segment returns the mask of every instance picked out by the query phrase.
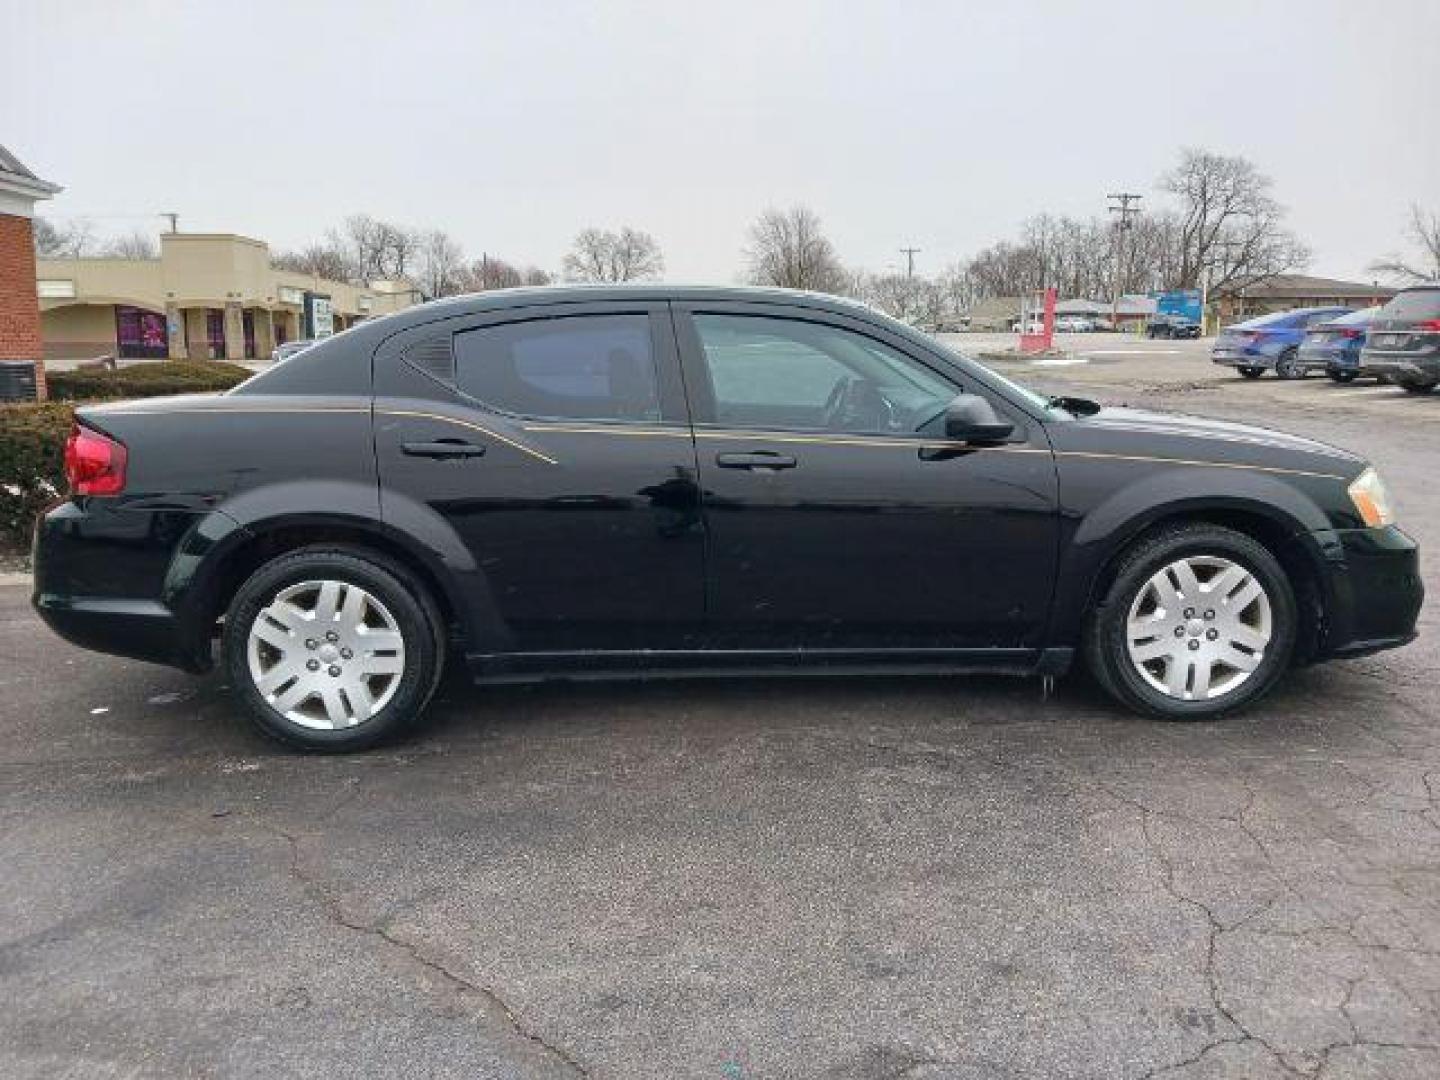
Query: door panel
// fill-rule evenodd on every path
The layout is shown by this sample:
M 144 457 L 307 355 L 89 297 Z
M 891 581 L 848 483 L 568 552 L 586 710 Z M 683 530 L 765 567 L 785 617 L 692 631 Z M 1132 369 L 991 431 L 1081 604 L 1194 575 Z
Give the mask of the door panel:
M 694 456 L 666 306 L 642 303 L 565 305 L 563 316 L 549 307 L 436 323 L 388 341 L 376 357 L 376 444 L 384 496 L 419 500 L 443 518 L 473 556 L 479 570 L 476 603 L 494 609 L 494 634 L 471 647 L 479 653 L 687 647 L 696 643 L 703 619 L 703 539 Z
M 996 402 L 1021 424 L 1016 441 L 994 448 L 961 447 L 943 438 L 935 411 L 960 391 L 985 392 L 867 322 L 771 305 L 675 305 L 688 391 L 695 411 L 697 457 L 709 545 L 707 602 L 713 642 L 739 648 L 1012 648 L 1038 645 L 1054 584 L 1057 532 L 1055 468 L 1042 428 L 1006 403 Z M 803 424 L 775 425 L 768 418 L 787 411 Z M 826 386 L 833 373 L 844 390 Z

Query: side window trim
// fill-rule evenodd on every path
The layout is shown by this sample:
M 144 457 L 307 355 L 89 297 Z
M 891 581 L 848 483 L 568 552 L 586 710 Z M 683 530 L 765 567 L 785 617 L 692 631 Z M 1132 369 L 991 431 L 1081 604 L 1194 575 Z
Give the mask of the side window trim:
M 388 388 L 400 388 L 394 381 L 401 369 L 409 371 L 452 400 L 455 405 L 519 425 L 574 424 L 574 417 L 534 415 L 514 411 L 468 392 L 460 384 L 458 334 L 521 323 L 591 316 L 640 316 L 646 318 L 652 359 L 659 396 L 660 419 L 599 418 L 582 422 L 621 426 L 688 426 L 689 414 L 682 387 L 677 346 L 667 300 L 616 301 L 612 300 L 505 308 L 439 318 L 390 337 L 378 347 L 372 362 L 377 368 L 382 365 L 394 373 L 383 380 Z M 448 379 L 413 362 L 410 353 L 429 343 L 443 342 L 456 365 Z

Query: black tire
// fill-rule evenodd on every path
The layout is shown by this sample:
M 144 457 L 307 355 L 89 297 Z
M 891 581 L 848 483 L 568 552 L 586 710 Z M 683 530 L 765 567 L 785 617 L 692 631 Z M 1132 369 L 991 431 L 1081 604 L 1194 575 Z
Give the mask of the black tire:
M 1259 379 L 1263 373 L 1263 368 L 1249 367 L 1241 367 L 1236 370 L 1242 377 L 1248 379 Z
M 1266 547 L 1246 534 L 1217 525 L 1194 523 L 1165 528 L 1135 541 L 1121 556 L 1112 580 L 1086 626 L 1084 649 L 1087 664 L 1096 681 L 1116 700 L 1140 714 L 1159 719 L 1180 721 L 1211 719 L 1242 709 L 1265 695 L 1289 666 L 1297 635 L 1297 607 L 1293 589 L 1283 568 Z M 1179 558 L 1198 555 L 1217 555 L 1236 563 L 1254 575 L 1266 592 L 1271 607 L 1272 635 L 1260 664 L 1243 683 L 1229 693 L 1213 699 L 1191 702 L 1171 697 L 1151 686 L 1137 671 L 1128 654 L 1125 630 L 1131 604 L 1153 575 Z
M 1306 373 L 1297 367 L 1298 352 L 1296 348 L 1292 347 L 1283 351 L 1276 359 L 1275 370 L 1277 377 L 1283 380 L 1292 380 L 1304 378 Z
M 368 749 L 399 734 L 417 720 L 440 682 L 445 658 L 446 625 L 428 588 L 401 564 L 368 549 L 324 545 L 301 549 L 277 557 L 259 567 L 240 587 L 229 606 L 222 641 L 222 656 L 234 691 L 245 704 L 248 717 L 262 733 L 289 746 L 316 752 L 348 752 Z M 394 694 L 374 715 L 350 727 L 329 731 L 303 726 L 274 709 L 257 687 L 250 671 L 248 648 L 251 629 L 258 615 L 285 589 L 301 582 L 333 580 L 361 587 L 381 602 L 393 617 L 404 642 L 403 667 Z
M 1338 384 L 1348 384 L 1354 382 L 1357 377 L 1357 372 L 1353 371 L 1331 371 L 1327 373 L 1331 379 Z
M 1395 381 L 1406 393 L 1418 395 L 1430 394 L 1439 383 L 1429 380 L 1404 379 Z

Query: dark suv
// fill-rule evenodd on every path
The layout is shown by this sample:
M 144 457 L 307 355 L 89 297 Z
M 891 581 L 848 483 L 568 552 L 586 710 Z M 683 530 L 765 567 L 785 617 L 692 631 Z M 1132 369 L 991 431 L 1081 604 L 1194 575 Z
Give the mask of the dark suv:
M 1440 283 L 1404 289 L 1382 307 L 1370 325 L 1360 359 L 1360 365 L 1366 372 L 1389 380 L 1411 393 L 1428 393 L 1440 384 Z
M 1113 696 L 1141 712 L 1172 719 L 1207 717 L 1255 701 L 1292 663 L 1372 652 L 1411 641 L 1422 596 L 1415 544 L 1394 526 L 1383 485 L 1362 459 L 1318 443 L 1261 429 L 1038 396 L 869 308 L 835 298 L 769 290 L 627 287 L 516 290 L 426 304 L 330 338 L 226 394 L 82 407 L 65 453 L 73 493 L 38 522 L 34 605 L 55 631 L 84 646 L 201 671 L 210 665 L 216 636 L 229 681 L 263 731 L 303 748 L 344 749 L 370 745 L 418 716 L 452 655 L 481 682 L 819 668 L 922 672 L 981 669 L 1058 676 L 1078 653 Z
M 1162 313 L 1151 317 L 1146 326 L 1146 336 L 1151 339 L 1198 339 L 1201 335 L 1201 325 L 1196 321 L 1180 314 Z

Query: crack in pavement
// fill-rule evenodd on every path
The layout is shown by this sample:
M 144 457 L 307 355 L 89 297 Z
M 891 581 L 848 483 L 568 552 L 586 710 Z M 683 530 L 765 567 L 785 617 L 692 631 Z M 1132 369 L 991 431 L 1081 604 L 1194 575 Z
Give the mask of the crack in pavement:
M 550 1042 L 529 1027 L 511 1006 L 493 988 L 472 982 L 421 951 L 419 945 L 397 935 L 385 923 L 369 924 L 350 917 L 339 900 L 324 883 L 303 868 L 301 856 L 302 838 L 276 826 L 257 821 L 259 827 L 284 840 L 289 848 L 288 872 L 332 922 L 355 933 L 376 938 L 402 953 L 411 962 L 436 976 L 459 997 L 475 996 L 501 1015 L 515 1034 L 537 1047 L 568 1070 L 581 1077 L 589 1077 L 589 1071 L 565 1049 Z
M 1219 935 L 1228 929 L 1208 905 L 1180 890 L 1175 882 L 1175 867 L 1151 832 L 1150 821 L 1153 811 L 1144 804 L 1102 785 L 1102 790 L 1112 798 L 1139 811 L 1141 832 L 1152 856 L 1161 868 L 1164 888 L 1176 900 L 1202 914 L 1206 922 L 1206 952 L 1201 974 L 1205 980 L 1212 1005 L 1217 1013 L 1232 1026 L 1240 1035 L 1214 1040 L 1195 1057 L 1196 1061 L 1220 1046 L 1252 1041 L 1268 1052 L 1280 1068 L 1291 1075 L 1304 1076 L 1303 1072 L 1293 1067 L 1275 1047 L 1240 1021 L 1223 997 L 1216 972 L 1216 946 Z M 1160 1067 L 1149 1075 L 1159 1075 L 1194 1061 Z

